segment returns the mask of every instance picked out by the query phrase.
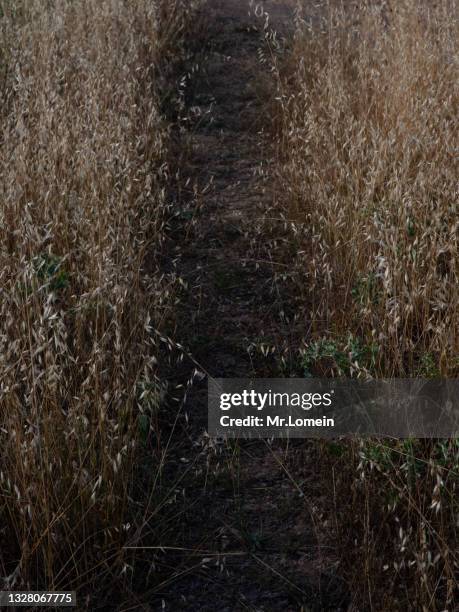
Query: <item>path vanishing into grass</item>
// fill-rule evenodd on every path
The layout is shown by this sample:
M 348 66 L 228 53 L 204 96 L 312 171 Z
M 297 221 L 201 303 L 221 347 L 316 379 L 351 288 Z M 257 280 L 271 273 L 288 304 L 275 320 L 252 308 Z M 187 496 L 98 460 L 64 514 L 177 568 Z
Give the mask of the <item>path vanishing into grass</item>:
M 188 177 L 199 188 L 194 220 L 181 245 L 180 273 L 188 285 L 179 323 L 181 337 L 203 372 L 214 377 L 273 376 L 269 360 L 258 357 L 253 345 L 275 342 L 282 330 L 282 299 L 276 295 L 271 266 L 266 262 L 260 224 L 270 204 L 269 168 L 270 148 L 262 130 L 266 122 L 264 103 L 273 85 L 268 68 L 259 63 L 259 53 L 263 43 L 263 19 L 249 14 L 249 3 L 242 0 L 212 0 L 206 7 L 207 51 L 195 81 L 190 113 Z M 315 527 L 315 501 L 320 495 L 314 477 L 314 457 L 304 444 L 287 451 L 285 446 L 255 441 L 216 446 L 203 435 L 207 425 L 207 386 L 205 380 L 192 386 L 185 409 L 190 423 L 185 444 L 169 468 L 180 485 L 179 526 L 170 542 L 172 550 L 163 560 L 164 580 L 157 590 L 156 601 L 166 610 L 232 611 L 237 610 L 340 610 L 342 593 L 333 571 L 333 557 L 321 547 L 321 535 Z M 259 5 L 269 12 L 271 27 L 285 35 L 293 24 L 293 10 L 284 2 L 268 1 Z

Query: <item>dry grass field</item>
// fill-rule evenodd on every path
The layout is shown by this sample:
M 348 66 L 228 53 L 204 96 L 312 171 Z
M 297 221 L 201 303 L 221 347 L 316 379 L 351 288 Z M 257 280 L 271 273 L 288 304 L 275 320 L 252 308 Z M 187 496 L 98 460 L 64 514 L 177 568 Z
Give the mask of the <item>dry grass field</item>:
M 453 378 L 459 376 L 458 205 L 459 102 L 458 7 L 456 0 L 365 0 L 361 2 L 331 0 L 0 0 L 0 589 L 76 590 L 81 610 L 309 610 L 452 612 L 458 608 L 459 444 L 457 440 L 338 440 L 331 442 L 222 442 L 207 435 L 205 377 L 250 377 Z
M 313 336 L 326 336 L 344 347 L 350 335 L 360 340 L 362 355 L 350 364 L 351 373 L 368 370 L 374 375 L 395 376 L 424 375 L 455 376 L 459 370 L 457 174 L 459 81 L 457 4 L 453 2 L 426 3 L 405 1 L 397 3 L 368 2 L 339 8 L 328 2 L 322 9 L 322 27 L 310 29 L 300 20 L 284 93 L 282 113 L 282 186 L 290 191 L 285 213 L 295 222 L 295 243 L 302 251 L 296 262 L 312 322 Z
M 72 588 L 129 577 L 129 560 L 121 545 L 138 540 L 156 499 L 147 490 L 142 500 L 133 493 L 133 465 L 141 438 L 147 434 L 162 386 L 157 377 L 158 348 L 155 331 L 163 330 L 175 284 L 157 267 L 170 211 L 166 192 L 168 171 L 168 128 L 159 114 L 168 71 L 180 49 L 180 33 L 186 11 L 173 2 L 106 0 L 17 0 L 0 2 L 0 525 L 0 572 L 7 587 Z
M 299 312 L 312 334 L 306 338 L 301 360 L 305 375 L 368 377 L 456 377 L 459 371 L 458 212 L 459 81 L 458 48 L 459 37 L 458 4 L 447 0 L 434 3 L 404 0 L 400 2 L 318 3 L 316 19 L 310 21 L 310 5 L 299 11 L 293 51 L 282 68 L 279 86 L 279 176 L 281 212 L 290 224 L 289 250 L 295 262 L 293 276 L 302 306 Z M 457 600 L 457 524 L 458 446 L 456 441 L 412 441 L 392 443 L 355 443 L 328 446 L 324 454 L 335 457 L 336 480 L 329 494 L 335 497 L 334 521 L 343 552 L 343 566 L 365 604 L 376 610 L 451 610 Z

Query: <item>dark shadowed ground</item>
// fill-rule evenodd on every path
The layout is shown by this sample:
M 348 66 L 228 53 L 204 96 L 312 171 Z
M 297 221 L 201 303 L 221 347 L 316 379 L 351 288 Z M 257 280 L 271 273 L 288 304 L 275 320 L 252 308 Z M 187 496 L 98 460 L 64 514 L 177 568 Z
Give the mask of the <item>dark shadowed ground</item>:
M 272 85 L 268 67 L 260 63 L 258 54 L 263 45 L 263 17 L 256 18 L 245 0 L 210 0 L 205 9 L 207 51 L 195 79 L 193 99 L 190 103 L 189 158 L 186 172 L 201 194 L 193 228 L 184 237 L 181 248 L 181 274 L 188 284 L 180 318 L 181 334 L 201 370 L 215 377 L 272 376 L 271 361 L 254 356 L 251 345 L 274 342 L 288 332 L 281 317 L 282 298 L 276 295 L 271 265 L 266 261 L 259 227 L 270 204 L 269 167 L 270 148 L 262 133 L 266 122 L 264 100 Z M 165 576 L 152 602 L 153 609 L 207 611 L 344 610 L 343 589 L 334 572 L 334 553 L 322 545 L 321 527 L 315 525 L 319 515 L 313 500 L 321 499 L 314 477 L 314 449 L 293 449 L 256 442 L 227 445 L 210 445 L 204 433 L 207 422 L 206 381 L 193 385 L 185 408 L 189 416 L 188 442 L 170 469 L 176 479 L 182 478 L 179 488 L 182 501 L 177 504 L 181 528 L 171 537 L 171 545 L 181 550 L 165 552 L 160 567 Z M 270 25 L 287 38 L 293 26 L 293 11 L 287 2 L 267 0 L 258 4 L 270 13 Z M 301 452 L 301 467 L 294 459 Z

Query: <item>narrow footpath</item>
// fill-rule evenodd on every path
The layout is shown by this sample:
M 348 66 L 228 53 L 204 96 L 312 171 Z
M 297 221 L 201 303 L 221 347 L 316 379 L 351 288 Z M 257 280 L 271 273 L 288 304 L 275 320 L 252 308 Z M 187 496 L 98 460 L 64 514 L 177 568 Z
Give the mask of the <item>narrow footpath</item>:
M 272 359 L 263 356 L 257 346 L 275 344 L 283 333 L 282 298 L 276 291 L 271 265 L 267 262 L 260 227 L 270 205 L 269 166 L 270 148 L 262 128 L 267 124 L 264 101 L 273 85 L 269 67 L 260 63 L 260 51 L 263 47 L 263 17 L 256 17 L 247 0 L 210 0 L 206 7 L 207 47 L 204 64 L 197 73 L 189 115 L 194 118 L 189 129 L 189 183 L 198 185 L 199 196 L 193 224 L 180 246 L 180 272 L 187 286 L 179 322 L 180 336 L 203 371 L 214 377 L 274 376 Z M 216 445 L 206 437 L 207 411 L 206 381 L 192 385 L 185 408 L 190 425 L 186 447 L 171 468 L 180 486 L 179 527 L 163 560 L 164 579 L 155 595 L 154 609 L 199 611 L 204 612 L 324 610 L 346 610 L 342 588 L 335 574 L 333 556 L 321 543 L 318 510 L 314 502 L 321 497 L 314 475 L 314 449 L 302 443 L 287 449 L 285 444 L 256 441 Z M 285 1 L 267 0 L 258 4 L 269 13 L 270 25 L 283 36 L 293 27 L 293 10 Z

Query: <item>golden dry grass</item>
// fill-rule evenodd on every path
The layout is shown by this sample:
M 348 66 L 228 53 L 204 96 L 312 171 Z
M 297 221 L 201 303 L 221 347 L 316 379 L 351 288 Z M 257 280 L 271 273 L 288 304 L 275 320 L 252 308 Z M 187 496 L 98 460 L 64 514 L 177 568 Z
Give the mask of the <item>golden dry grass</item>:
M 310 30 L 300 21 L 282 100 L 282 185 L 288 189 L 288 198 L 284 200 L 286 214 L 294 223 L 296 246 L 303 252 L 296 260 L 298 275 L 315 335 L 339 339 L 351 333 L 378 353 L 373 373 L 392 377 L 421 373 L 426 360 L 442 377 L 457 374 L 459 350 L 458 235 L 458 117 L 459 93 L 457 4 L 447 0 L 434 4 L 406 0 L 396 3 L 374 2 L 351 4 L 339 7 L 323 2 L 321 27 Z
M 445 0 L 432 4 L 417 0 L 403 0 L 399 2 L 319 3 L 315 20 L 308 21 L 309 3 L 299 15 L 292 53 L 280 71 L 278 103 L 280 207 L 290 229 L 288 239 L 305 332 L 302 364 L 309 375 L 453 377 L 459 372 L 458 212 L 459 82 L 458 57 L 459 28 L 457 3 Z M 458 601 L 457 584 L 458 573 L 457 536 L 459 455 L 457 441 L 410 441 L 402 442 L 357 442 L 323 446 L 330 470 L 324 472 L 329 494 L 336 504 L 331 512 L 342 554 L 342 570 L 350 584 L 354 605 L 374 610 L 453 610 Z
M 140 525 L 133 523 L 132 472 L 139 439 L 139 414 L 143 430 L 156 407 L 159 385 L 156 375 L 158 351 L 153 330 L 160 330 L 170 304 L 172 280 L 165 278 L 158 268 L 156 255 L 161 251 L 169 209 L 164 184 L 167 173 L 168 133 L 159 111 L 163 82 L 161 66 L 172 39 L 177 43 L 181 25 L 175 2 L 104 0 L 28 0 L 0 3 L 0 510 L 1 533 L 0 572 L 9 587 L 30 583 L 44 588 L 81 587 L 102 576 L 130 576 L 123 546 Z M 149 512 L 143 507 L 142 521 Z

